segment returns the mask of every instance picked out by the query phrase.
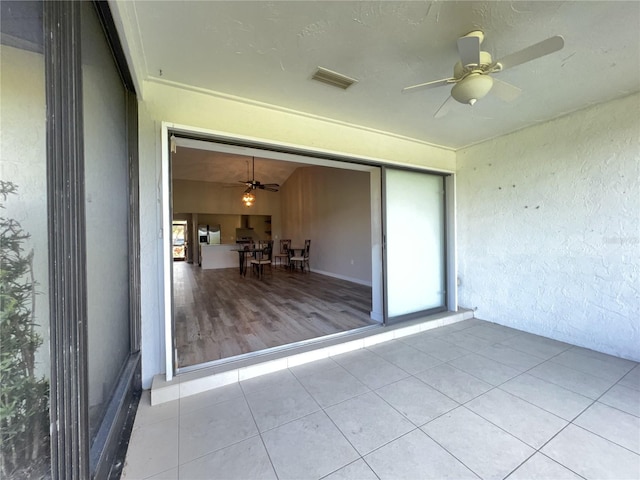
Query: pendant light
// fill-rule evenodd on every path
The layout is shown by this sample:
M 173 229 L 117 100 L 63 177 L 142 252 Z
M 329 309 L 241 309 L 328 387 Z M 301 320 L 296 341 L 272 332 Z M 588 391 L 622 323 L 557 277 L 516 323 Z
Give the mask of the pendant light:
M 250 207 L 254 204 L 255 200 L 255 196 L 251 191 L 251 187 L 250 187 L 243 193 L 242 200 L 242 201 L 246 207 Z M 247 178 L 249 178 L 249 165 L 247 160 Z M 251 178 L 253 181 L 253 176 Z
M 245 192 L 242 197 L 242 201 L 245 205 L 247 207 L 251 207 L 255 201 L 255 195 L 254 195 L 250 192 Z

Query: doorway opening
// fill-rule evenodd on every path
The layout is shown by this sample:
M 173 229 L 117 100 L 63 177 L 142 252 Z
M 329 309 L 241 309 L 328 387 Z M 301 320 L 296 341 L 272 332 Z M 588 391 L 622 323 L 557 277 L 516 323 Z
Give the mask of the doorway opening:
M 195 261 L 165 264 L 165 303 L 171 315 L 167 322 L 167 381 L 174 374 L 319 341 L 359 329 L 381 327 L 387 315 L 384 305 L 383 192 L 382 166 L 360 160 L 269 149 L 262 145 L 251 146 L 223 143 L 213 135 L 205 138 L 189 129 L 165 124 L 162 129 L 167 149 L 163 153 L 163 168 L 171 182 L 163 186 L 166 197 L 164 221 L 174 218 L 191 218 L 191 242 L 196 245 L 199 220 L 209 215 L 236 217 L 229 224 L 217 218 L 211 221 L 220 226 L 220 245 L 206 245 L 206 254 L 216 258 L 211 269 Z M 310 239 L 311 252 L 305 269 L 289 269 L 286 263 L 270 264 L 263 275 L 256 275 L 241 265 L 244 238 L 236 232 L 246 232 L 252 227 L 257 239 L 250 238 L 252 251 L 265 240 L 274 253 L 281 253 L 280 242 L 288 241 L 294 252 Z M 251 182 L 276 185 L 278 192 L 253 189 L 255 197 L 249 208 L 241 199 L 247 188 L 246 170 L 249 160 L 253 165 Z M 249 216 L 269 218 L 268 225 L 246 223 Z M 201 262 L 205 255 L 201 244 L 199 255 Z M 269 238 L 259 238 L 268 231 Z
M 377 294 L 373 293 L 372 275 L 380 270 L 380 168 L 374 166 L 354 164 L 344 166 L 335 161 L 233 146 L 175 136 L 175 150 L 171 155 L 171 217 L 173 222 L 189 220 L 192 226 L 186 233 L 185 243 L 193 245 L 193 262 L 172 262 L 172 331 L 175 371 L 183 372 L 240 356 L 254 354 L 364 327 L 380 325 L 382 317 L 380 282 L 376 280 Z M 256 274 L 249 264 L 255 255 L 253 249 L 271 247 L 271 262 Z M 270 189 L 251 188 L 255 200 L 249 208 L 242 200 L 247 190 L 247 164 L 251 162 L 251 183 L 271 184 Z M 290 257 L 301 254 L 306 240 L 310 240 L 308 259 L 291 269 Z M 240 265 L 241 251 L 246 247 L 252 250 L 251 257 L 242 253 L 243 262 L 250 266 L 243 270 Z M 210 242 L 214 225 L 216 242 Z M 374 244 L 378 256 L 373 259 Z
M 172 257 L 174 261 L 185 261 L 187 257 L 187 250 L 188 246 L 187 239 L 187 221 L 178 221 L 174 220 L 172 226 Z

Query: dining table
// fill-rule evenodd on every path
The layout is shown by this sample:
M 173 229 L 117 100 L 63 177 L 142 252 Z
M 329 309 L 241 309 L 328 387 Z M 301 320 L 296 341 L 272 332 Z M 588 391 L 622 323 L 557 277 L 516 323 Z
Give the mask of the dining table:
M 239 269 L 241 277 L 246 275 L 246 255 L 249 254 L 253 256 L 254 254 L 258 254 L 261 256 L 264 252 L 264 248 L 249 248 L 247 249 L 237 249 L 231 250 L 238 252 L 239 258 Z

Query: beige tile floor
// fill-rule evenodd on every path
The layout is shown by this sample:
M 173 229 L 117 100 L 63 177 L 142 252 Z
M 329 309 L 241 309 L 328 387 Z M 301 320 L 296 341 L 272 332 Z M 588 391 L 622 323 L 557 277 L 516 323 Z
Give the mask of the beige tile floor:
M 640 479 L 640 366 L 636 363 L 479 320 L 473 319 L 241 382 L 152 408 L 146 391 L 139 405 L 122 479 L 418 479 L 422 478 L 485 479 Z

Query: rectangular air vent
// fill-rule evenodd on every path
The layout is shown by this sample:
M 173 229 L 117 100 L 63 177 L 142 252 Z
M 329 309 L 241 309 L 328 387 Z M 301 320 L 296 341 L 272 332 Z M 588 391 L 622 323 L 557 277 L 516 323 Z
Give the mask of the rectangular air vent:
M 313 74 L 312 79 L 340 88 L 345 89 L 357 82 L 358 80 L 354 79 L 330 70 L 326 69 L 322 67 L 318 67 L 317 71 Z

